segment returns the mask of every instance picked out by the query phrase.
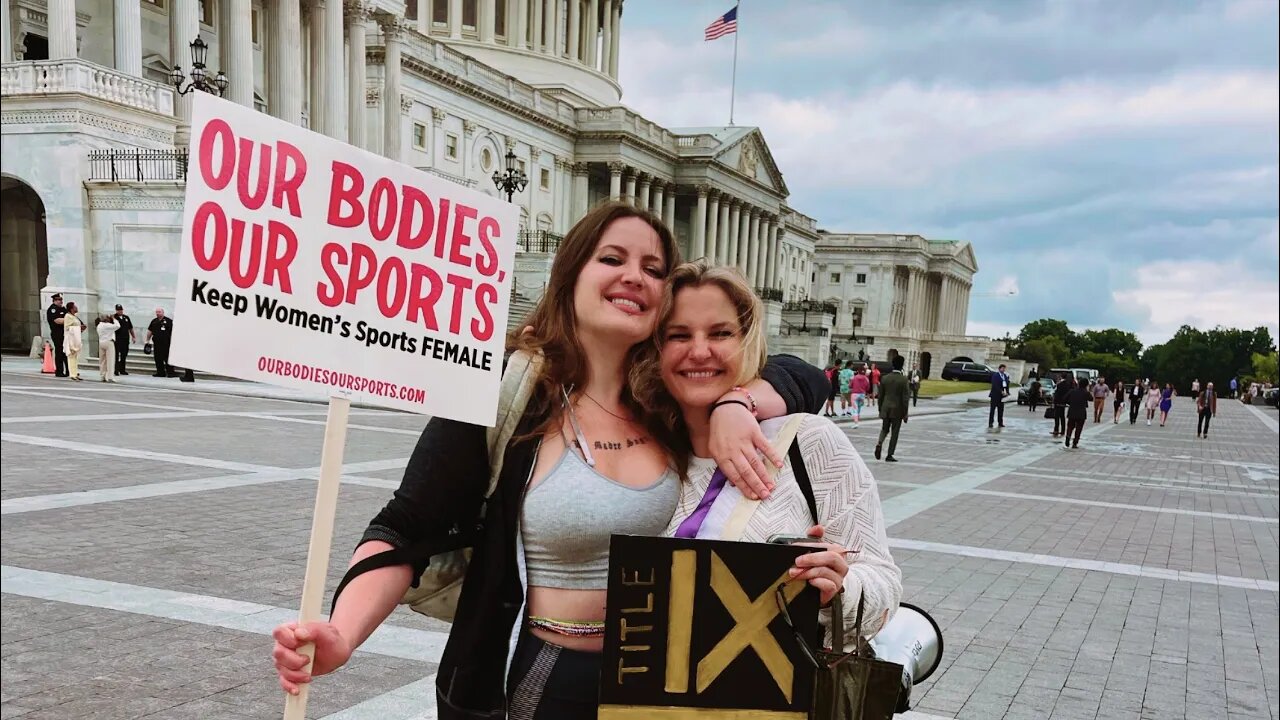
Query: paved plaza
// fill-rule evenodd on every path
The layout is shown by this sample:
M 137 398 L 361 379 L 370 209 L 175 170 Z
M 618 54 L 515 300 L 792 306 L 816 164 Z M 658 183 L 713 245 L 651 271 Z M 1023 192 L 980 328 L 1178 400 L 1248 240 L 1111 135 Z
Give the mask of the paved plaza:
M 1010 404 L 1003 430 L 987 431 L 985 407 L 933 400 L 934 413 L 906 424 L 894 466 L 870 459 L 878 423 L 845 428 L 878 477 L 896 560 L 904 571 L 905 599 L 929 610 L 944 628 L 945 658 L 939 673 L 915 690 L 916 711 L 927 717 L 988 719 L 1127 718 L 1280 719 L 1278 495 L 1280 468 L 1276 411 L 1222 400 L 1209 440 L 1196 439 L 1193 401 L 1179 398 L 1167 428 L 1089 423 L 1079 450 L 1066 450 L 1049 437 L 1049 420 Z M 297 615 L 326 408 L 277 392 L 268 398 L 247 383 L 196 382 L 132 376 L 117 385 L 59 380 L 39 375 L 36 362 L 5 358 L 2 373 L 2 601 L 0 718 L 33 720 L 81 718 L 240 719 L 280 717 L 284 703 L 271 667 L 269 629 Z M 401 609 L 339 673 L 315 682 L 308 717 L 330 720 L 402 720 L 434 718 L 433 674 L 449 628 Z M 405 414 L 358 408 L 352 414 L 328 586 L 335 587 L 358 535 L 395 486 L 425 420 Z

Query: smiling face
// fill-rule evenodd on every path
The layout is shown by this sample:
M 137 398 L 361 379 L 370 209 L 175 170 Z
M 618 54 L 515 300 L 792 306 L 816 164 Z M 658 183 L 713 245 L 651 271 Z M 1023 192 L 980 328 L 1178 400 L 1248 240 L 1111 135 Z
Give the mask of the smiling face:
M 643 341 L 652 335 L 656 323 L 657 307 L 667 272 L 666 260 L 660 238 L 651 225 L 638 217 L 625 217 L 612 222 L 603 233 L 592 255 L 582 267 L 575 282 L 573 299 L 576 324 L 579 333 L 631 346 Z
M 681 270 L 676 270 L 675 289 L 660 328 L 659 368 L 663 384 L 687 417 L 691 413 L 701 416 L 709 406 L 734 387 L 756 377 L 763 362 L 763 348 L 760 342 L 757 313 L 752 313 L 754 299 L 745 283 L 738 290 L 746 298 L 737 303 L 727 288 L 718 282 L 681 285 Z M 714 269 L 711 273 L 725 273 L 724 269 Z

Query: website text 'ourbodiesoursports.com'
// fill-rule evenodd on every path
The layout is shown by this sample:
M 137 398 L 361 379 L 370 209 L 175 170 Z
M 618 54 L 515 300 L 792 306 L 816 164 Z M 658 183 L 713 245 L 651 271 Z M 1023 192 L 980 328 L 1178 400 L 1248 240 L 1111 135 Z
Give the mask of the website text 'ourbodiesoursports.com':
M 420 404 L 425 403 L 426 389 L 416 388 L 321 367 L 263 356 L 258 359 L 257 367 L 259 371 L 282 377 L 305 380 L 320 385 L 363 393 Z

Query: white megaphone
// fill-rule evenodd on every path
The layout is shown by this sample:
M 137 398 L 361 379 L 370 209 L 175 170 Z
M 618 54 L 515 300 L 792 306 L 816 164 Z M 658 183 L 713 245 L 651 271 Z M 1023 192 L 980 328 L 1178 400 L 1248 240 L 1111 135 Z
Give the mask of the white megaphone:
M 904 668 L 897 712 L 904 712 L 910 708 L 910 694 L 912 686 L 926 680 L 939 666 L 943 650 L 943 637 L 938 624 L 924 610 L 907 603 L 901 603 L 893 618 L 869 641 L 879 659 L 899 664 Z

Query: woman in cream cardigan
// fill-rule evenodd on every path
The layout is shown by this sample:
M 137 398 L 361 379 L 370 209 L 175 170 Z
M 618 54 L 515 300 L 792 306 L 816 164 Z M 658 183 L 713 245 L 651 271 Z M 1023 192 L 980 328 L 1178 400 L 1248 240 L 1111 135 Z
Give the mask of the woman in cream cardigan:
M 649 426 L 665 428 L 679 470 L 687 474 L 675 515 L 666 532 L 669 536 L 719 538 L 742 495 L 717 470 L 708 448 L 710 411 L 724 402 L 738 402 L 750 408 L 755 400 L 742 387 L 757 376 L 764 359 L 763 308 L 755 293 L 736 270 L 699 261 L 683 264 L 673 271 L 660 308 L 654 351 L 632 370 L 632 384 L 651 415 Z M 799 427 L 795 435 L 816 502 L 816 519 L 797 481 L 790 457 L 776 476 L 776 490 L 761 502 L 735 539 L 748 542 L 766 542 L 775 535 L 818 536 L 825 550 L 799 557 L 790 575 L 817 588 L 824 608 L 837 592 L 844 592 L 845 627 L 851 641 L 859 596 L 865 598 L 864 636 L 874 635 L 895 612 L 902 592 L 900 571 L 891 557 L 875 479 L 846 436 L 826 417 L 800 414 L 764 421 L 760 426 L 766 437 L 776 437 L 787 424 Z
M 81 382 L 78 366 L 79 357 L 83 349 L 82 330 L 84 326 L 78 315 L 78 308 L 75 302 L 69 302 L 66 306 L 66 313 L 61 320 L 64 326 L 64 351 L 68 360 L 68 372 L 70 379 Z

